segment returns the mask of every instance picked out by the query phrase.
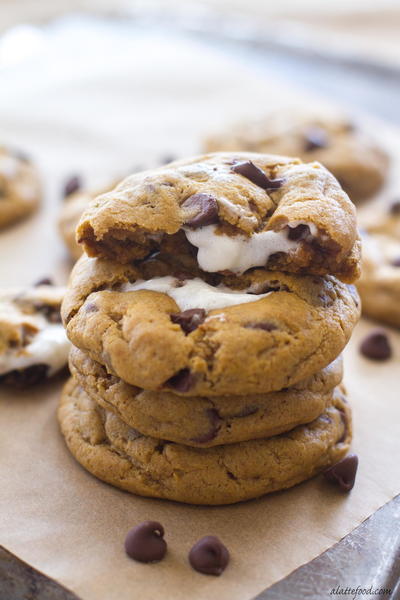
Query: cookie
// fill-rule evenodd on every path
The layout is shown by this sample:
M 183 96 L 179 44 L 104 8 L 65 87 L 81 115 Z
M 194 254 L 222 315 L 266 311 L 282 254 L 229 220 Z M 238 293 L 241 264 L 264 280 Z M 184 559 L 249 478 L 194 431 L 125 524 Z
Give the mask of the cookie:
M 83 213 L 89 204 L 90 200 L 101 194 L 108 192 L 118 183 L 114 181 L 107 186 L 97 190 L 78 189 L 66 195 L 65 201 L 62 206 L 58 222 L 58 228 L 61 236 L 68 250 L 71 257 L 76 260 L 82 255 L 82 247 L 76 241 L 76 228 Z
M 394 227 L 393 220 L 389 219 L 386 230 L 382 227 L 380 233 L 363 234 L 363 265 L 361 278 L 357 284 L 359 293 L 361 297 L 363 314 L 387 324 L 400 327 L 400 236 L 397 238 L 390 234 Z M 400 216 L 398 222 L 400 226 Z
M 41 187 L 37 170 L 25 155 L 0 146 L 0 229 L 27 216 L 36 210 L 40 202 L 41 196 Z
M 123 264 L 142 259 L 157 251 L 171 251 L 192 257 L 203 272 L 242 274 L 255 267 L 262 266 L 271 270 L 322 275 L 332 274 L 347 282 L 352 282 L 358 277 L 360 248 L 354 206 L 332 175 L 318 163 L 303 164 L 297 159 L 250 153 L 216 153 L 175 162 L 163 167 L 128 177 L 111 192 L 98 197 L 90 203 L 77 228 L 77 239 L 89 256 L 107 258 Z
M 162 393 L 148 391 L 128 385 L 120 379 L 107 373 L 106 368 L 94 361 L 77 348 L 72 348 L 69 362 L 71 372 L 77 382 L 92 399 L 108 410 L 112 411 L 126 423 L 143 434 L 191 446 L 208 447 L 273 436 L 312 421 L 320 415 L 331 401 L 334 388 L 342 381 L 342 362 L 341 358 L 310 378 L 282 391 L 262 395 L 224 396 L 208 398 L 204 397 L 193 397 L 187 398 L 166 392 Z
M 210 285 L 198 277 L 190 278 L 184 274 L 156 276 L 156 259 L 152 261 L 154 277 L 147 280 L 143 279 L 138 267 L 82 257 L 73 269 L 62 310 L 68 336 L 72 343 L 107 368 L 108 372 L 135 386 L 152 391 L 166 391 L 193 396 L 243 395 L 265 393 L 288 387 L 312 375 L 332 362 L 343 350 L 359 317 L 359 303 L 355 288 L 339 281 L 333 277 L 301 276 L 256 268 L 241 277 L 222 279 L 218 285 Z M 159 272 L 169 267 L 159 260 Z
M 278 154 L 299 157 L 305 161 L 319 161 L 335 176 L 354 202 L 359 202 L 377 193 L 384 183 L 388 173 L 389 159 L 385 150 L 368 134 L 361 127 L 342 114 L 296 111 L 292 109 L 273 113 L 261 119 L 241 123 L 206 139 L 204 146 L 206 152 L 225 151 L 248 151 Z
M 311 477 L 343 458 L 348 451 L 351 438 L 351 414 L 342 392 L 337 388 L 332 403 L 321 416 L 308 425 L 300 426 L 288 433 L 269 438 L 207 448 L 194 448 L 142 435 L 125 424 L 116 415 L 100 408 L 72 378 L 64 388 L 58 413 L 62 433 L 73 456 L 91 473 L 106 482 L 136 494 L 195 504 L 219 505 L 238 502 L 290 487 Z
M 39 285 L 34 288 L 2 290 L 0 294 L 0 382 L 4 383 L 24 386 L 35 383 L 53 375 L 67 365 L 69 349 L 70 345 L 61 322 L 60 307 L 64 292 L 64 288 L 47 285 Z

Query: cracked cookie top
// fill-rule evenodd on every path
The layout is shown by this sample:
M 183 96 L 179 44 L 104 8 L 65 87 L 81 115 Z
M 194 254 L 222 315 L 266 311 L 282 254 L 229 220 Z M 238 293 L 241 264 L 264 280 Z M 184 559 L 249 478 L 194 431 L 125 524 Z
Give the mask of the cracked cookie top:
M 175 162 L 158 169 L 133 175 L 124 180 L 112 191 L 93 200 L 82 217 L 77 229 L 77 239 L 88 255 L 116 260 L 121 263 L 141 260 L 155 252 L 166 250 L 188 256 L 203 272 L 240 275 L 255 267 L 298 273 L 319 274 L 333 274 L 344 281 L 351 282 L 358 277 L 360 247 L 353 204 L 332 175 L 317 162 L 306 164 L 297 159 L 250 153 L 216 153 Z

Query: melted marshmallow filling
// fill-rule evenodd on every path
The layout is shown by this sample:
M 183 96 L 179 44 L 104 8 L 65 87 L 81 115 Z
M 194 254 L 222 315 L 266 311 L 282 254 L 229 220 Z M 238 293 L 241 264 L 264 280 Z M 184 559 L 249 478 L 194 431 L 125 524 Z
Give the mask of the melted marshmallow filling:
M 208 284 L 199 278 L 189 279 L 182 282 L 177 286 L 177 278 L 170 276 L 165 276 L 148 280 L 139 280 L 134 283 L 126 283 L 121 286 L 120 291 L 124 292 L 142 290 L 149 290 L 164 293 L 173 298 L 179 307 L 181 311 L 196 308 L 202 308 L 207 311 L 256 301 L 269 295 L 271 292 L 255 295 L 242 290 L 236 291 L 222 285 L 215 287 Z
M 44 364 L 48 365 L 48 376 L 52 376 L 67 364 L 70 344 L 66 336 L 62 323 L 50 323 L 42 314 L 26 315 L 18 311 L 13 305 L 4 303 L 4 306 L 0 306 L 0 319 L 3 318 L 18 326 L 30 325 L 38 331 L 32 334 L 32 338 L 26 346 L 20 347 L 10 347 L 4 352 L 0 354 L 0 376 L 11 371 L 24 369 L 39 364 Z
M 242 273 L 253 267 L 266 265 L 271 255 L 280 252 L 287 253 L 297 248 L 300 240 L 290 240 L 288 236 L 288 229 L 277 231 L 266 231 L 253 234 L 249 237 L 238 235 L 233 237 L 223 234 L 216 234 L 216 225 L 209 225 L 196 229 L 184 228 L 185 234 L 189 242 L 198 249 L 197 260 L 201 269 L 207 272 L 215 272 L 228 270 L 234 273 Z M 313 223 L 294 222 L 289 224 L 290 229 L 303 224 L 309 227 L 311 235 L 316 235 L 317 229 Z

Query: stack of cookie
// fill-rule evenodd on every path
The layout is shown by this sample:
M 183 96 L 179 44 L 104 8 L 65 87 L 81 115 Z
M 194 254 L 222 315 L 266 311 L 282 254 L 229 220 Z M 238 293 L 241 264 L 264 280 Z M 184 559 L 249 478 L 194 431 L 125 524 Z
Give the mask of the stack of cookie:
M 359 317 L 359 300 L 351 283 L 359 274 L 360 243 L 357 232 L 354 207 L 333 176 L 318 163 L 305 164 L 297 159 L 249 153 L 217 153 L 178 162 L 129 177 L 112 191 L 93 200 L 78 225 L 77 236 L 85 251 L 73 270 L 62 310 L 68 337 L 74 345 L 69 359 L 72 376 L 63 391 L 59 411 L 60 426 L 72 453 L 81 464 L 100 479 L 134 493 L 198 504 L 225 504 L 247 499 L 295 485 L 341 460 L 348 451 L 351 438 L 351 416 L 342 385 L 341 354 Z

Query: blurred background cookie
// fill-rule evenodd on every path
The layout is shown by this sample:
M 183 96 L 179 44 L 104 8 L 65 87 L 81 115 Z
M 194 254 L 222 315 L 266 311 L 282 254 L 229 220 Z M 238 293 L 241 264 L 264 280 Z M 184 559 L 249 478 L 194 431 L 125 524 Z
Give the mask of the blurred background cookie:
M 325 111 L 318 112 L 292 109 L 287 108 L 270 114 L 260 119 L 239 123 L 209 137 L 204 141 L 204 149 L 211 152 L 233 150 L 254 151 L 299 157 L 306 161 L 317 160 L 333 173 L 353 201 L 359 202 L 371 196 L 381 188 L 387 175 L 389 160 L 387 153 L 372 137 L 357 124 L 343 114 Z

